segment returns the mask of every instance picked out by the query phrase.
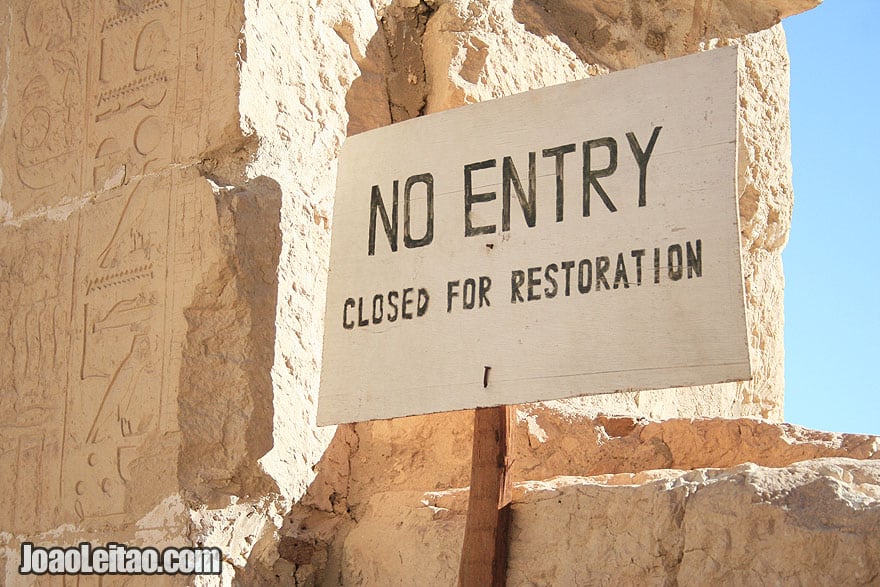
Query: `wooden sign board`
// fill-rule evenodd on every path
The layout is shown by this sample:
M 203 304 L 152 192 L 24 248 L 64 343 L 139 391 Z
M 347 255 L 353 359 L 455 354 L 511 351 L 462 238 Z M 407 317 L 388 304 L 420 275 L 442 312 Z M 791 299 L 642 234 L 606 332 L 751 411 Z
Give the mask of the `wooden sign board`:
M 340 158 L 333 226 L 318 423 L 330 424 L 621 391 L 652 389 L 750 379 L 750 369 L 741 269 L 737 199 L 737 49 L 727 48 L 446 111 L 361 134 L 346 141 Z

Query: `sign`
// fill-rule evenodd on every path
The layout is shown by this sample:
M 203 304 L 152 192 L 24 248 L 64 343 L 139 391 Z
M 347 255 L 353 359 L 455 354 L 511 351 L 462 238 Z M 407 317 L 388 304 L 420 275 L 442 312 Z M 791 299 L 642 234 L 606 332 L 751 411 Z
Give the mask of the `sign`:
M 737 198 L 737 49 L 723 49 L 464 107 L 373 130 L 346 140 L 340 159 L 333 224 L 318 424 L 330 424 L 621 391 L 652 389 L 750 379 L 750 369 L 741 269 Z

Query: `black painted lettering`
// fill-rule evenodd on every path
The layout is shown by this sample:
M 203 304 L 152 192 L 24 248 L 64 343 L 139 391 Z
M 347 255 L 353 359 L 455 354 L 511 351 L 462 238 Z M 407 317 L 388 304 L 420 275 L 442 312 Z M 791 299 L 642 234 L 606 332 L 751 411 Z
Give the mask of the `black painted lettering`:
M 491 306 L 488 296 L 488 292 L 491 287 L 491 278 L 487 276 L 481 276 L 479 279 L 479 307 L 487 306 Z
M 591 261 L 588 259 L 582 259 L 578 265 L 578 289 L 581 294 L 584 294 L 590 292 L 592 285 L 592 279 L 593 267 Z
M 447 313 L 451 313 L 452 303 L 453 297 L 459 296 L 458 288 L 461 283 L 457 280 L 452 281 L 448 281 L 447 288 Z
M 575 261 L 565 261 L 560 264 L 562 268 L 565 272 L 565 281 L 564 294 L 566 297 L 570 296 L 570 276 L 571 270 L 575 265 Z
M 393 314 L 389 312 L 389 314 L 387 317 L 388 322 L 395 322 L 398 317 L 399 311 L 397 303 L 397 299 L 399 298 L 399 292 L 395 291 L 389 291 L 387 298 L 388 305 L 391 310 L 393 310 Z
M 523 302 L 525 301 L 519 289 L 525 284 L 525 272 L 521 270 L 513 270 L 511 273 L 511 303 Z
M 606 290 L 611 289 L 605 276 L 610 267 L 610 259 L 606 256 L 601 256 L 596 258 L 596 291 L 600 291 L 600 284 L 603 285 Z
M 417 305 L 417 316 L 420 317 L 424 316 L 428 308 L 430 297 L 427 290 L 424 288 L 419 288 L 418 292 Z
M 534 291 L 540 286 L 541 282 L 539 277 L 534 276 L 539 273 L 542 267 L 532 267 L 528 269 L 528 292 L 527 297 L 529 301 L 533 301 L 541 299 L 541 294 Z
M 689 279 L 696 275 L 696 277 L 701 277 L 702 273 L 702 253 L 701 240 L 697 239 L 692 247 L 691 241 L 686 242 L 687 275 Z
M 613 289 L 618 289 L 622 282 L 625 289 L 630 287 L 629 285 L 623 253 L 619 253 L 617 260 L 613 285 Z
M 353 320 L 349 321 L 347 312 L 348 312 L 349 307 L 354 309 L 356 304 L 353 298 L 349 298 L 344 302 L 343 317 L 343 327 L 346 329 L 353 329 L 355 324 Z
M 496 160 L 492 159 L 480 162 L 468 164 L 464 166 L 464 187 L 465 209 L 465 237 L 495 233 L 496 229 L 496 225 L 473 226 L 471 215 L 473 204 L 483 202 L 488 202 L 494 200 L 496 196 L 495 192 L 473 193 L 473 182 L 472 173 L 478 170 L 496 167 Z
M 547 299 L 551 299 L 555 297 L 558 292 L 558 284 L 555 278 L 551 273 L 555 274 L 558 270 L 558 266 L 554 263 L 550 263 L 545 269 L 544 276 L 545 280 L 551 284 L 550 287 L 545 287 L 544 294 Z
M 681 280 L 683 273 L 683 257 L 681 245 L 675 244 L 669 246 L 667 255 L 668 263 L 668 275 L 671 280 L 676 281 Z
M 639 287 L 642 283 L 642 258 L 645 254 L 646 251 L 643 248 L 638 250 L 632 250 L 631 255 L 636 261 L 636 268 L 637 284 Z
M 433 176 L 429 173 L 419 174 L 408 178 L 405 184 L 404 197 L 404 244 L 406 248 L 415 248 L 424 246 L 429 244 L 433 241 L 434 227 L 434 195 Z M 417 183 L 424 183 L 426 187 L 426 227 L 424 236 L 419 239 L 413 239 L 411 233 L 411 193 L 413 185 Z
M 605 205 L 612 212 L 618 211 L 602 186 L 598 183 L 598 178 L 608 177 L 616 171 L 617 165 L 617 142 L 611 137 L 605 137 L 583 142 L 583 217 L 590 217 L 590 201 L 591 189 L 595 189 Z M 591 165 L 592 159 L 592 150 L 597 147 L 606 147 L 609 152 L 609 165 L 602 169 L 592 169 Z
M 373 324 L 377 324 L 381 323 L 383 317 L 384 311 L 384 299 L 381 294 L 377 294 L 373 296 L 372 305 L 372 320 Z
M 474 308 L 476 304 L 476 280 L 469 278 L 464 280 L 462 298 L 463 304 L 463 308 L 469 310 Z
M 415 300 L 411 299 L 409 295 L 413 293 L 413 288 L 406 288 L 403 290 L 402 301 L 402 305 L 401 314 L 403 319 L 412 319 L 413 315 L 411 311 L 408 311 L 408 306 L 412 305 Z
M 660 282 L 660 248 L 654 248 L 654 283 L 657 284 Z
M 375 255 L 376 225 L 377 213 L 381 216 L 382 224 L 392 252 L 397 252 L 398 230 L 398 202 L 399 182 L 394 179 L 393 186 L 392 215 L 390 219 L 389 217 L 378 185 L 372 186 L 370 210 L 370 219 L 368 241 L 368 256 Z
M 361 327 L 367 326 L 369 323 L 369 317 L 364 319 L 363 314 L 363 297 L 358 297 L 358 326 Z
M 504 156 L 502 170 L 503 181 L 502 196 L 502 231 L 510 231 L 510 220 L 511 186 L 515 191 L 527 225 L 534 228 L 536 221 L 536 152 L 529 152 L 529 177 L 528 196 L 526 196 L 511 157 Z
M 638 204 L 640 208 L 646 206 L 646 176 L 648 163 L 662 127 L 658 126 L 653 129 L 652 134 L 647 146 L 643 152 L 634 133 L 630 132 L 626 133 L 629 145 L 639 167 L 640 180 L 639 181 L 639 197 Z
M 555 157 L 556 191 L 556 222 L 562 222 L 564 215 L 564 156 L 576 150 L 576 144 L 568 144 L 548 149 L 543 149 L 542 154 L 543 157 Z

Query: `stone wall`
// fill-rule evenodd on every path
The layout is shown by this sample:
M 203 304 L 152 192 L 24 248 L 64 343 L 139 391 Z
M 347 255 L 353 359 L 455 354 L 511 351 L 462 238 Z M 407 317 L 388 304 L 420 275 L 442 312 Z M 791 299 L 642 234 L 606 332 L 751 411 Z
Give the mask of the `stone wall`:
M 592 416 L 602 413 L 648 418 L 782 418 L 782 248 L 787 240 L 791 209 L 787 57 L 780 19 L 814 6 L 815 0 L 616 2 L 601 0 L 327 0 L 310 3 L 273 0 L 10 0 L 0 11 L 0 383 L 0 576 L 13 585 L 19 542 L 74 543 L 88 539 L 154 545 L 195 543 L 221 546 L 226 554 L 224 579 L 271 582 L 362 581 L 348 536 L 367 535 L 370 505 L 381 492 L 442 490 L 467 485 L 471 415 L 456 413 L 328 428 L 315 427 L 323 310 L 337 155 L 346 136 L 427 113 L 730 44 L 740 44 L 740 220 L 754 379 L 750 382 L 596 397 L 520 407 L 519 480 L 661 468 L 729 467 L 753 459 L 754 450 L 709 451 L 705 461 L 682 458 L 672 446 L 689 434 L 726 435 L 731 422 L 678 427 L 661 440 L 643 424 L 616 424 L 630 431 L 605 443 Z M 869 458 L 877 452 L 862 446 L 833 454 Z M 619 446 L 618 453 L 584 450 L 585 439 L 599 447 Z M 789 454 L 773 467 L 801 460 Z M 799 458 L 828 455 L 807 449 Z
M 272 443 L 221 435 L 225 410 L 210 409 L 211 431 L 205 431 L 199 386 L 211 384 L 188 374 L 203 367 L 225 344 L 206 342 L 230 325 L 246 341 L 249 328 L 273 323 L 275 287 L 245 267 L 254 248 L 251 220 L 257 221 L 262 248 L 265 230 L 276 231 L 280 192 L 275 183 L 274 219 L 271 201 L 251 203 L 244 193 L 217 198 L 200 165 L 206 154 L 219 149 L 231 151 L 246 142 L 239 128 L 237 56 L 243 12 L 238 2 L 95 1 L 5 2 L 0 17 L 0 89 L 0 179 L 0 283 L 0 389 L 0 462 L 0 540 L 4 546 L 5 584 L 14 584 L 19 541 L 26 538 L 46 543 L 73 543 L 89 539 L 161 546 L 189 541 L 189 507 L 206 481 L 199 458 L 224 454 L 212 464 L 211 478 L 260 477 L 255 461 Z M 232 381 L 221 393 L 243 408 L 238 417 L 259 429 L 260 394 L 266 398 L 268 377 L 223 360 Z M 266 350 L 238 345 L 233 352 L 265 362 Z M 276 264 L 260 250 L 260 265 L 269 259 L 268 276 Z M 211 295 L 222 288 L 225 298 Z
M 798 463 L 784 468 L 768 468 L 748 464 L 725 470 L 700 469 L 688 472 L 664 470 L 596 477 L 563 477 L 517 485 L 514 492 L 508 585 L 591 585 L 824 584 L 873 585 L 880 579 L 880 535 L 880 463 L 843 459 L 822 459 Z M 447 491 L 430 493 L 396 492 L 373 495 L 355 529 L 348 536 L 341 556 L 340 585 L 422 584 L 455 585 L 467 505 L 466 492 Z

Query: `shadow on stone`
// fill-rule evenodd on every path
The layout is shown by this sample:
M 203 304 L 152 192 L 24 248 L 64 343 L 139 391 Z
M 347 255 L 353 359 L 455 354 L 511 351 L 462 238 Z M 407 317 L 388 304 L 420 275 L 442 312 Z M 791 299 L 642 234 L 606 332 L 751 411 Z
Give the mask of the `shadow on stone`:
M 203 282 L 196 287 L 192 304 L 185 312 L 188 328 L 183 347 L 179 399 L 181 442 L 178 475 L 182 488 L 210 507 L 227 505 L 229 496 L 258 495 L 277 490 L 273 481 L 261 471 L 258 460 L 273 447 L 274 412 L 271 373 L 274 355 L 279 256 L 281 251 L 280 211 L 281 207 L 281 188 L 275 180 L 260 176 L 248 182 L 241 188 L 214 190 L 221 260 L 205 272 Z

